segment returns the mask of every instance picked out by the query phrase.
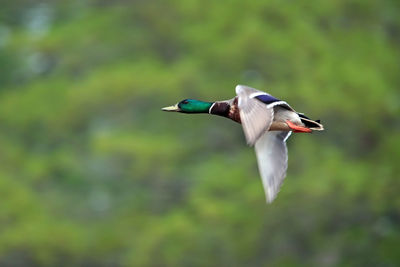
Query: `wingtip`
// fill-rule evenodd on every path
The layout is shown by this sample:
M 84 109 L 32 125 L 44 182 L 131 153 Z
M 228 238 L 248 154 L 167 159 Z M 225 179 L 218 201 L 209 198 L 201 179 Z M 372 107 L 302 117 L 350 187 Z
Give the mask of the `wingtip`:
M 273 190 L 270 188 L 268 188 L 268 190 L 266 194 L 266 200 L 267 204 L 271 204 L 275 199 L 277 196 L 277 191 L 275 194 L 274 190 Z
M 266 199 L 266 203 L 268 204 L 272 204 L 272 203 L 275 199 L 275 197 L 271 197 L 267 196 Z
M 256 142 L 248 141 L 247 140 L 247 145 L 251 147 L 253 147 L 254 146 Z

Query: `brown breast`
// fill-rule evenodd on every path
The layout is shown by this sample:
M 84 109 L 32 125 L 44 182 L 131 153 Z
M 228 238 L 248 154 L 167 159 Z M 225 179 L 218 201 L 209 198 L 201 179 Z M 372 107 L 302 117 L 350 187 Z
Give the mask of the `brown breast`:
M 229 118 L 239 123 L 241 123 L 240 114 L 238 106 L 238 97 L 235 97 L 233 100 L 232 105 L 231 103 L 228 115 Z

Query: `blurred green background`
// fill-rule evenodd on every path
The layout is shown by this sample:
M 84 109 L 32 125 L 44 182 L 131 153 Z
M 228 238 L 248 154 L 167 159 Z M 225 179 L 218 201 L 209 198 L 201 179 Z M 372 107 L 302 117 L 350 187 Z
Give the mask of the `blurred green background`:
M 104 0 L 46 1 L 2 0 L 0 11 L 0 266 L 400 266 L 400 260 L 400 137 L 400 63 L 400 7 L 398 1 L 273 1 L 221 1 L 201 0 L 108 1 Z M 326 131 L 310 135 L 296 134 L 289 139 L 289 166 L 287 178 L 277 199 L 270 206 L 266 203 L 253 149 L 246 146 L 241 126 L 222 118 L 204 115 L 186 115 L 161 112 L 160 108 L 188 97 L 211 101 L 232 98 L 236 84 L 244 84 L 264 90 L 279 98 L 287 100 L 293 107 L 324 123 Z

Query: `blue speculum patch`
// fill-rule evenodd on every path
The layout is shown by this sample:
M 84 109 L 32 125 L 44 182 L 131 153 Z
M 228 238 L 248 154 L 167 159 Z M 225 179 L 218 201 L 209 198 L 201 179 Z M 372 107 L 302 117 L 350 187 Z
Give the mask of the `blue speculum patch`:
M 280 100 L 270 95 L 261 95 L 254 97 L 266 104 L 269 104 L 277 101 L 281 101 Z

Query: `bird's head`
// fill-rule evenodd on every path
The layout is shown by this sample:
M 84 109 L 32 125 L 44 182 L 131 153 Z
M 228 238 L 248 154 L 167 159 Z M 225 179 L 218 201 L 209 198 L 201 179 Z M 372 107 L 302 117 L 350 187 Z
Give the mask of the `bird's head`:
M 163 111 L 175 112 L 188 113 L 209 113 L 209 110 L 213 103 L 214 102 L 205 102 L 193 99 L 185 99 L 172 106 L 162 108 Z

